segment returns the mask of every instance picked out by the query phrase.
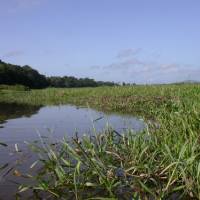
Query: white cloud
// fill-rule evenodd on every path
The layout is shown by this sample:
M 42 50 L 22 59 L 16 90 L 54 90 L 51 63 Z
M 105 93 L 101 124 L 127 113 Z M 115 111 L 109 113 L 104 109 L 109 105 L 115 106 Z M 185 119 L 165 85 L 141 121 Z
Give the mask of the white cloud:
M 192 79 L 197 80 L 200 75 L 200 68 L 196 66 L 192 66 L 187 64 L 182 64 L 170 62 L 166 63 L 160 63 L 156 61 L 148 60 L 141 59 L 138 53 L 141 52 L 141 49 L 137 51 L 132 49 L 128 49 L 120 52 L 116 57 L 121 59 L 116 61 L 110 64 L 104 66 L 100 66 L 93 68 L 97 73 L 101 73 L 106 72 L 105 75 L 112 71 L 113 80 L 118 81 L 134 82 L 141 83 L 155 83 L 170 82 L 183 81 L 188 79 Z
M 136 55 L 141 52 L 142 49 L 141 48 L 137 48 L 133 49 L 134 48 L 128 48 L 130 49 L 125 49 L 119 52 L 117 56 L 117 58 L 123 59 L 122 58 L 132 57 Z
M 24 54 L 24 52 L 20 50 L 14 50 L 7 52 L 2 55 L 2 58 L 8 58 L 13 57 L 20 56 Z

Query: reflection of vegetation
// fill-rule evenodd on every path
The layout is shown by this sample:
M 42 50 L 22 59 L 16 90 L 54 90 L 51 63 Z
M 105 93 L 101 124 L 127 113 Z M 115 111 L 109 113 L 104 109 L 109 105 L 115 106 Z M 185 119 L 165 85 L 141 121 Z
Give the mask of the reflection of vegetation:
M 39 110 L 41 106 L 35 106 L 27 105 L 12 103 L 0 103 L 0 123 L 1 123 L 6 120 L 11 119 L 18 118 L 24 116 L 29 117 L 34 114 Z
M 86 106 L 88 105 L 92 107 L 98 108 L 104 111 L 116 111 L 128 113 L 132 114 L 136 113 L 142 115 L 148 115 L 154 117 L 159 113 L 157 109 L 171 109 L 179 100 L 186 101 L 196 102 L 195 99 L 189 96 L 185 96 L 182 91 L 193 92 L 194 94 L 200 90 L 200 85 L 190 84 L 186 84 L 182 85 L 175 85 L 153 86 L 141 86 L 109 87 L 87 88 L 70 88 L 66 89 L 58 88 L 51 88 L 39 90 L 21 91 L 17 91 L 3 90 L 0 96 L 0 102 L 4 102 L 24 104 L 35 105 L 56 105 L 69 103 Z M 195 96 L 196 98 L 199 96 Z
M 81 199 L 81 194 L 85 195 L 82 199 L 91 198 L 89 195 L 114 199 L 120 199 L 119 193 L 124 193 L 122 199 L 137 199 L 134 195 L 141 199 L 200 199 L 200 132 L 200 85 L 194 84 L 185 84 L 183 85 L 145 86 L 123 87 L 105 87 L 93 89 L 89 88 L 85 89 L 58 89 L 24 92 L 19 97 L 18 93 L 6 94 L 0 97 L 0 101 L 10 100 L 8 101 L 25 102 L 35 104 L 42 102 L 45 104 L 56 104 L 70 102 L 82 105 L 91 105 L 95 107 L 113 111 L 119 111 L 132 113 L 136 113 L 149 118 L 147 130 L 140 134 L 129 134 L 123 135 L 116 141 L 116 134 L 112 131 L 105 134 L 97 135 L 93 139 L 85 137 L 82 141 L 75 139 L 73 145 L 65 141 L 61 141 L 58 145 L 42 145 L 46 149 L 41 151 L 46 155 L 38 162 L 42 162 L 44 170 L 37 175 L 38 183 L 34 188 L 36 192 L 44 191 L 58 199 L 72 199 L 71 195 L 77 199 Z M 22 191 L 28 188 L 24 187 Z M 39 150 L 40 145 L 36 150 Z

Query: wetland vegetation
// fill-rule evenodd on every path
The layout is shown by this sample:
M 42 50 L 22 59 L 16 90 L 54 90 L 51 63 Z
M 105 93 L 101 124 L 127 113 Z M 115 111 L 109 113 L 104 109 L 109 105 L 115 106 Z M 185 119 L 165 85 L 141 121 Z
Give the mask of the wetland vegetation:
M 1 89 L 0 102 L 14 103 L 38 106 L 43 105 L 50 105 L 71 104 L 85 106 L 89 106 L 100 110 L 127 113 L 143 118 L 147 124 L 147 128 L 139 134 L 135 134 L 130 130 L 123 133 L 119 133 L 112 129 L 96 133 L 94 137 L 86 136 L 79 138 L 75 137 L 70 142 L 64 139 L 57 145 L 53 146 L 41 140 L 41 144 L 30 145 L 40 156 L 39 163 L 43 166 L 41 171 L 34 177 L 29 177 L 36 179 L 36 184 L 20 186 L 19 191 L 23 192 L 27 190 L 32 190 L 36 196 L 45 195 L 46 197 L 58 199 L 93 199 L 200 199 L 200 147 L 199 143 L 200 121 L 200 86 L 197 84 L 183 84 L 179 85 L 126 86 L 73 89 L 51 89 L 23 91 L 11 91 L 7 89 Z
M 1 26 L 0 45 L 0 200 L 200 200 L 200 33 L 200 0 L 125 0 L 0 0 L 0 22 Z

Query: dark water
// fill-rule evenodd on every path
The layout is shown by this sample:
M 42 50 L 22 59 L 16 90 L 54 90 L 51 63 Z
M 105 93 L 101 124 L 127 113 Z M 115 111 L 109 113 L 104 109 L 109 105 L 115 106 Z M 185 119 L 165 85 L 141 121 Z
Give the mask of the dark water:
M 6 168 L 0 171 L 0 199 L 14 199 L 13 195 L 17 188 L 17 183 L 25 183 L 28 181 L 24 178 L 16 178 L 13 174 L 14 170 L 17 169 L 21 171 L 31 173 L 26 169 L 30 169 L 29 167 L 36 158 L 27 147 L 24 141 L 32 142 L 38 140 L 40 135 L 43 137 L 49 136 L 54 141 L 61 139 L 65 136 L 71 138 L 77 132 L 79 136 L 86 134 L 92 135 L 95 132 L 99 132 L 103 130 L 109 125 L 119 132 L 122 132 L 127 129 L 132 129 L 135 131 L 141 131 L 144 127 L 144 122 L 128 115 L 108 114 L 87 108 L 78 108 L 75 106 L 68 105 L 60 106 L 48 106 L 44 107 L 9 104 L 0 104 L 0 141 L 9 145 L 6 147 L 0 146 L 0 167 L 6 164 Z M 16 153 L 16 147 L 20 152 Z

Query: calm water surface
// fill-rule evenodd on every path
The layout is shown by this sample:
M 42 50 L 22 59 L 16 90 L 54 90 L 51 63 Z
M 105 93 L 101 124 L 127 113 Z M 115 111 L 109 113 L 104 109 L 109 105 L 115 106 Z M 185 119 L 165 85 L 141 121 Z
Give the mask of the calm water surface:
M 48 136 L 53 140 L 57 140 L 61 139 L 65 136 L 69 138 L 73 137 L 76 131 L 80 137 L 84 134 L 94 134 L 94 132 L 99 132 L 103 130 L 108 126 L 112 127 L 119 132 L 123 132 L 124 130 L 131 129 L 135 130 L 136 132 L 142 130 L 144 127 L 144 123 L 136 118 L 126 115 L 112 114 L 108 114 L 87 108 L 79 108 L 75 106 L 68 105 L 39 107 L 35 106 L 21 106 L 14 104 L 0 104 L 0 141 L 9 145 L 5 147 L 0 146 L 0 167 L 5 164 L 9 166 L 0 172 L 0 199 L 14 199 L 13 195 L 17 188 L 17 183 L 23 183 L 28 180 L 13 176 L 13 170 L 17 168 L 25 173 L 30 165 L 36 158 L 31 153 L 24 143 L 24 141 L 32 142 L 39 139 L 39 135 L 44 137 Z M 16 143 L 17 147 L 23 152 L 17 153 L 15 152 Z M 21 165 L 18 160 L 23 161 Z

